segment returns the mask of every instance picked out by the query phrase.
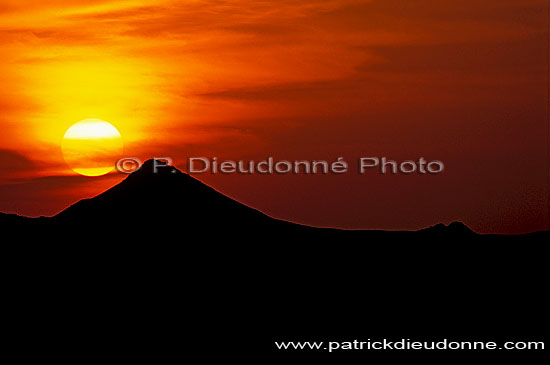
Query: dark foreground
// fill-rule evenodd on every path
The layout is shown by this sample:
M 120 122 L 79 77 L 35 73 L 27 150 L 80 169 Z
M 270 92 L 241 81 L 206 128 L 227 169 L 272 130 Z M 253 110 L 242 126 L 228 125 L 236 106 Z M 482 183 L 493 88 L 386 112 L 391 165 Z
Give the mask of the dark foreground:
M 544 341 L 548 327 L 545 271 L 548 232 L 517 236 L 480 236 L 459 223 L 413 232 L 345 231 L 311 228 L 275 220 L 220 194 L 171 167 L 152 175 L 147 164 L 120 184 L 96 198 L 81 201 L 55 217 L 34 219 L 2 215 L 0 226 L 9 235 L 3 240 L 5 285 L 4 300 L 5 345 L 15 351 L 22 363 L 34 358 L 66 362 L 101 361 L 190 362 L 198 358 L 201 363 L 221 358 L 225 362 L 259 363 L 320 362 L 387 363 L 422 360 L 437 363 L 507 359 L 530 365 L 544 353 L 539 350 L 432 351 L 402 350 L 278 350 L 274 342 L 293 341 L 365 341 L 409 339 L 415 341 L 494 341 L 500 345 L 508 341 Z

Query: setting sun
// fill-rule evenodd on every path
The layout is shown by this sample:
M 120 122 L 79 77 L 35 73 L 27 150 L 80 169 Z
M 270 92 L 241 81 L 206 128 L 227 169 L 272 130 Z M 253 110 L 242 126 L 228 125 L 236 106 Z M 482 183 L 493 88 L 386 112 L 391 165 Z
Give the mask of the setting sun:
M 123 145 L 121 135 L 115 127 L 109 123 L 100 119 L 93 119 L 91 118 L 80 121 L 69 128 L 64 135 L 62 143 L 62 150 L 64 159 L 72 170 L 79 174 L 87 176 L 100 176 L 108 173 L 113 170 L 116 160 L 122 155 Z

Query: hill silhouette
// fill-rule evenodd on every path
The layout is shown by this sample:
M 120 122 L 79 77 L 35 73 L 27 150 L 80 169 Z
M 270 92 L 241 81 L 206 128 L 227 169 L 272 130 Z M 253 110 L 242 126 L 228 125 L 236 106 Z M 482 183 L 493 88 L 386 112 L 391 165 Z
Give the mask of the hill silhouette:
M 28 338 L 29 330 L 37 340 L 32 343 L 40 353 L 66 354 L 69 348 L 87 354 L 112 349 L 124 352 L 124 358 L 156 360 L 200 356 L 208 359 L 216 355 L 257 364 L 258 359 L 276 358 L 287 363 L 290 357 L 307 360 L 323 358 L 326 352 L 277 352 L 272 341 L 311 340 L 359 340 L 388 338 L 490 340 L 527 339 L 546 330 L 546 324 L 538 319 L 547 307 L 542 283 L 546 267 L 543 243 L 547 243 L 548 232 L 514 236 L 478 235 L 459 222 L 409 232 L 355 231 L 309 227 L 271 218 L 224 195 L 169 165 L 154 171 L 151 159 L 120 183 L 94 198 L 81 200 L 54 217 L 27 218 L 9 214 L 0 214 L 0 225 L 4 233 L 3 248 L 7 248 L 5 271 L 8 279 L 6 314 L 16 319 L 11 338 Z M 394 352 L 390 359 L 409 360 L 410 352 Z M 370 360 L 379 353 L 353 353 Z
M 51 223 L 65 225 L 81 225 L 91 221 L 107 226 L 118 225 L 121 220 L 137 227 L 144 227 L 151 225 L 176 229 L 196 229 L 210 227 L 242 231 L 250 227 L 280 226 L 291 227 L 288 223 L 272 219 L 258 211 L 229 198 L 197 180 L 173 167 L 158 161 L 148 160 L 137 170 L 116 186 L 93 198 L 79 201 L 54 217 Z
M 53 217 L 29 218 L 8 214 L 0 214 L 0 226 L 10 229 L 17 227 L 30 227 L 26 234 L 57 233 L 57 237 L 67 237 L 69 231 L 78 234 L 85 232 L 85 237 L 89 238 L 102 237 L 109 231 L 109 236 L 136 237 L 155 236 L 157 230 L 162 230 L 164 235 L 184 235 L 188 237 L 221 234 L 228 236 L 254 237 L 263 236 L 264 240 L 291 234 L 297 235 L 322 236 L 326 238 L 342 237 L 373 240 L 394 239 L 413 241 L 418 239 L 426 242 L 466 240 L 476 241 L 483 240 L 512 240 L 519 236 L 478 235 L 460 222 L 454 222 L 448 225 L 438 224 L 434 226 L 416 231 L 408 231 L 345 230 L 310 227 L 272 218 L 256 210 L 234 200 L 220 193 L 196 179 L 161 161 L 148 160 L 137 170 L 120 183 L 95 197 L 79 201 Z M 549 236 L 546 231 L 520 237 L 524 240 L 536 240 Z

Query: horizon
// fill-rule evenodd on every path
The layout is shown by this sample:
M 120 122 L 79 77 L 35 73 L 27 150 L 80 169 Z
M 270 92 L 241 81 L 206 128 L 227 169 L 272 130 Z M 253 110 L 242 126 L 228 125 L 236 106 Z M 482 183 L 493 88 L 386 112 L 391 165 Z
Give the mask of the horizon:
M 180 173 L 187 176 L 212 189 L 217 193 L 225 196 L 236 202 L 254 210 L 257 210 L 255 207 L 246 205 L 246 204 L 230 196 L 224 194 L 215 189 L 214 187 L 204 183 L 193 174 L 179 169 L 164 160 L 155 158 L 151 158 L 146 160 L 132 171 L 128 171 L 123 173 L 125 177 L 115 185 L 100 193 L 94 196 L 84 198 L 83 200 L 93 199 L 99 196 L 123 182 L 127 178 L 134 174 L 138 174 L 142 177 L 155 176 L 160 168 L 171 167 Z M 306 225 L 306 227 L 332 229 L 348 231 L 368 231 L 399 232 L 409 232 L 420 231 L 428 229 L 433 229 L 439 226 L 447 228 L 455 227 L 452 229 L 457 231 L 457 226 L 464 227 L 468 230 L 476 234 L 483 235 L 494 235 L 499 233 L 481 233 L 473 230 L 461 221 L 451 221 L 449 222 L 435 222 L 431 225 L 408 230 L 396 228 L 387 230 L 369 229 L 349 229 L 330 226 L 316 226 Z M 81 201 L 76 201 L 55 214 L 50 216 L 26 217 L 27 218 L 54 218 Z M 258 210 L 258 211 L 270 218 L 294 224 L 302 224 L 299 222 L 295 222 L 279 217 L 275 217 Z M 527 234 L 545 232 L 549 232 L 550 230 L 538 230 L 540 231 L 526 232 L 520 234 Z M 506 235 L 519 235 L 517 234 L 503 234 Z M 143 191 L 145 194 L 146 190 L 144 187 Z M 146 167 L 148 169 L 142 169 Z M 6 212 L 0 212 L 1 214 Z M 145 172 L 150 170 L 150 172 Z

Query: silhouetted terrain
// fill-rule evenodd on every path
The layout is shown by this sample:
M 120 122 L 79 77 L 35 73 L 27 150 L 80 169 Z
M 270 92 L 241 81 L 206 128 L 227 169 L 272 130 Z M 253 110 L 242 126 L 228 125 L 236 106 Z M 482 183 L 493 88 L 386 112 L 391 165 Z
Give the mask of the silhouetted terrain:
M 0 218 L 1 225 L 7 229 L 23 226 L 28 234 L 59 233 L 63 236 L 68 232 L 79 235 L 81 239 L 92 237 L 132 237 L 141 238 L 148 235 L 155 236 L 159 230 L 165 235 L 196 237 L 205 236 L 221 233 L 229 236 L 238 236 L 240 240 L 269 239 L 275 236 L 303 234 L 313 236 L 374 240 L 389 239 L 436 241 L 443 244 L 447 241 L 465 240 L 472 241 L 485 241 L 538 240 L 548 236 L 548 231 L 519 236 L 477 235 L 462 223 L 456 222 L 446 226 L 441 224 L 414 232 L 396 231 L 356 231 L 309 227 L 271 218 L 260 212 L 231 199 L 171 166 L 159 166 L 162 163 L 157 161 L 157 172 L 151 159 L 137 171 L 129 175 L 124 181 L 94 198 L 81 200 L 53 217 L 43 217 L 35 219 L 3 214 Z
M 122 182 L 99 196 L 78 202 L 54 217 L 33 219 L 9 215 L 1 215 L 7 276 L 5 316 L 15 323 L 11 331 L 12 347 L 27 343 L 18 339 L 34 335 L 36 351 L 46 354 L 88 353 L 104 360 L 106 352 L 118 351 L 120 359 L 145 359 L 156 363 L 171 359 L 182 362 L 196 355 L 207 360 L 217 357 L 249 363 L 263 363 L 275 357 L 285 363 L 296 358 L 306 362 L 328 356 L 325 352 L 275 351 L 273 341 L 308 340 L 319 341 L 388 338 L 483 340 L 538 340 L 545 331 L 547 302 L 544 285 L 548 231 L 518 236 L 477 235 L 461 223 L 439 225 L 414 232 L 352 231 L 307 227 L 274 219 L 231 199 L 168 165 L 153 173 L 151 160 Z M 354 353 L 364 360 L 380 357 L 391 362 L 415 359 L 410 353 Z M 464 360 L 472 353 L 430 353 L 434 363 L 448 363 L 449 358 Z M 496 354 L 476 354 L 476 359 L 495 359 Z M 330 354 L 338 363 L 350 353 Z M 513 359 L 517 352 L 500 352 L 500 356 Z

